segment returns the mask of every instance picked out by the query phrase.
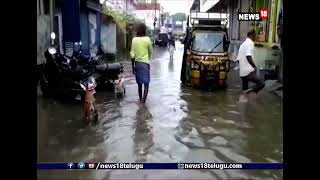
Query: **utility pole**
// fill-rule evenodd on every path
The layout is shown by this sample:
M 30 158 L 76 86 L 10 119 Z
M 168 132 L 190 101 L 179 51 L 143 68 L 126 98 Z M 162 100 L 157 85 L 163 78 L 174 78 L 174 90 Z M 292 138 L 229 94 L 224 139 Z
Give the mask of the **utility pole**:
M 54 22 L 53 17 L 53 7 L 54 3 L 52 2 L 55 0 L 50 0 L 49 4 L 50 3 L 49 5 L 50 9 L 50 33 L 54 32 L 53 31 L 53 20 Z
M 157 19 L 156 14 L 156 10 L 157 0 L 155 0 L 154 7 L 155 12 L 154 21 L 154 31 L 155 29 Z
M 154 29 L 153 33 L 154 31 L 153 36 L 154 41 L 153 42 L 155 46 L 155 42 L 156 28 L 155 30 L 157 18 L 156 15 L 156 11 L 157 7 L 156 9 L 157 5 L 156 7 L 157 3 L 157 0 L 155 0 L 154 5 L 155 14 L 154 19 L 154 25 L 153 23 L 154 27 Z
M 127 9 L 128 11 L 127 7 L 128 3 L 127 5 L 127 0 L 123 0 L 125 1 L 125 10 L 126 14 L 128 14 Z

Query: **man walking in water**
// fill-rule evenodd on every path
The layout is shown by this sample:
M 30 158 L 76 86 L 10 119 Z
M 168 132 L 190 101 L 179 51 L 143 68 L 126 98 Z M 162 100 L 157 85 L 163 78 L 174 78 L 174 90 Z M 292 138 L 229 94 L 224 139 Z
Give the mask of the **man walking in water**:
M 253 95 L 256 95 L 260 90 L 264 88 L 265 85 L 263 81 L 257 77 L 256 72 L 257 72 L 257 68 L 254 62 L 253 63 L 254 44 L 255 36 L 255 32 L 256 31 L 252 30 L 247 33 L 247 37 L 246 39 L 241 45 L 239 49 L 237 60 L 239 61 L 239 65 L 240 71 L 239 69 L 241 80 L 242 78 L 242 92 L 240 97 L 240 101 L 245 102 L 249 101 L 248 100 L 248 95 L 249 93 L 253 93 Z M 256 86 L 252 88 L 248 88 L 248 82 L 252 82 L 256 84 Z
M 175 40 L 173 35 L 172 34 L 169 38 L 168 46 L 168 50 L 170 55 L 170 60 L 174 60 L 173 59 L 174 52 L 176 48 L 175 47 Z
M 132 60 L 132 65 L 133 73 L 135 73 L 136 77 L 136 81 L 138 85 L 138 89 L 139 99 L 141 103 L 145 103 L 147 98 L 149 88 L 150 76 L 150 62 L 152 55 L 152 43 L 150 39 L 146 34 L 146 25 L 143 23 L 139 23 L 137 27 L 137 36 L 132 39 L 132 44 L 130 53 Z M 144 92 L 142 97 L 142 95 L 142 85 L 144 85 Z

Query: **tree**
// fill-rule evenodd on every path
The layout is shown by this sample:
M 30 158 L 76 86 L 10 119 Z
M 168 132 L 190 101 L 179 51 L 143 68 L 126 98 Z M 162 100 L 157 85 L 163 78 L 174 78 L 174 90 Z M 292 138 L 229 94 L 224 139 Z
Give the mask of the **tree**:
M 163 12 L 164 17 L 169 17 L 169 15 L 170 17 L 169 12 L 165 12 L 164 14 Z
M 172 20 L 175 21 L 186 21 L 186 14 L 184 13 L 177 13 L 173 15 L 172 16 Z
M 164 20 L 168 17 L 170 16 L 169 13 L 170 12 L 165 12 L 161 14 L 161 25 L 163 26 L 165 24 Z

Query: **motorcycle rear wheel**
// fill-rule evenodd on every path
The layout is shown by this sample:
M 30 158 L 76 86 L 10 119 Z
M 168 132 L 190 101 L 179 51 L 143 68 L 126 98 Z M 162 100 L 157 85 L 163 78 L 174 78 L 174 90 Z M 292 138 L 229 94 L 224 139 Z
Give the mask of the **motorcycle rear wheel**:
M 48 85 L 47 84 L 44 80 L 45 79 L 41 79 L 40 82 L 40 87 L 42 94 L 44 97 L 48 97 L 49 95 Z

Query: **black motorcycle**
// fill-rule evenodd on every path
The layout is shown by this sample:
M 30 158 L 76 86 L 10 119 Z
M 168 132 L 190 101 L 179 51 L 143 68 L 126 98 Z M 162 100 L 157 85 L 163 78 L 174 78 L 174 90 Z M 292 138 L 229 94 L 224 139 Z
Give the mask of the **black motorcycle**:
M 43 96 L 59 96 L 63 97 L 74 98 L 78 100 L 84 100 L 85 95 L 87 91 L 82 87 L 87 85 L 88 83 L 92 81 L 94 72 L 95 71 L 91 69 L 85 69 L 78 65 L 77 60 L 57 53 L 57 49 L 53 46 L 52 42 L 52 46 L 48 48 L 45 52 L 45 62 L 37 66 L 39 71 L 40 79 L 40 86 Z M 55 33 L 51 33 L 51 39 L 54 40 L 55 38 Z
M 72 58 L 76 58 L 79 65 L 80 66 L 81 66 L 85 69 L 94 69 L 95 73 L 95 77 L 98 85 L 113 85 L 114 80 L 120 79 L 119 78 L 119 74 L 123 72 L 123 65 L 120 63 L 105 63 L 96 54 L 98 53 L 92 51 L 90 55 L 84 55 L 81 50 L 74 49 L 73 53 Z M 80 45 L 81 47 L 81 42 Z

